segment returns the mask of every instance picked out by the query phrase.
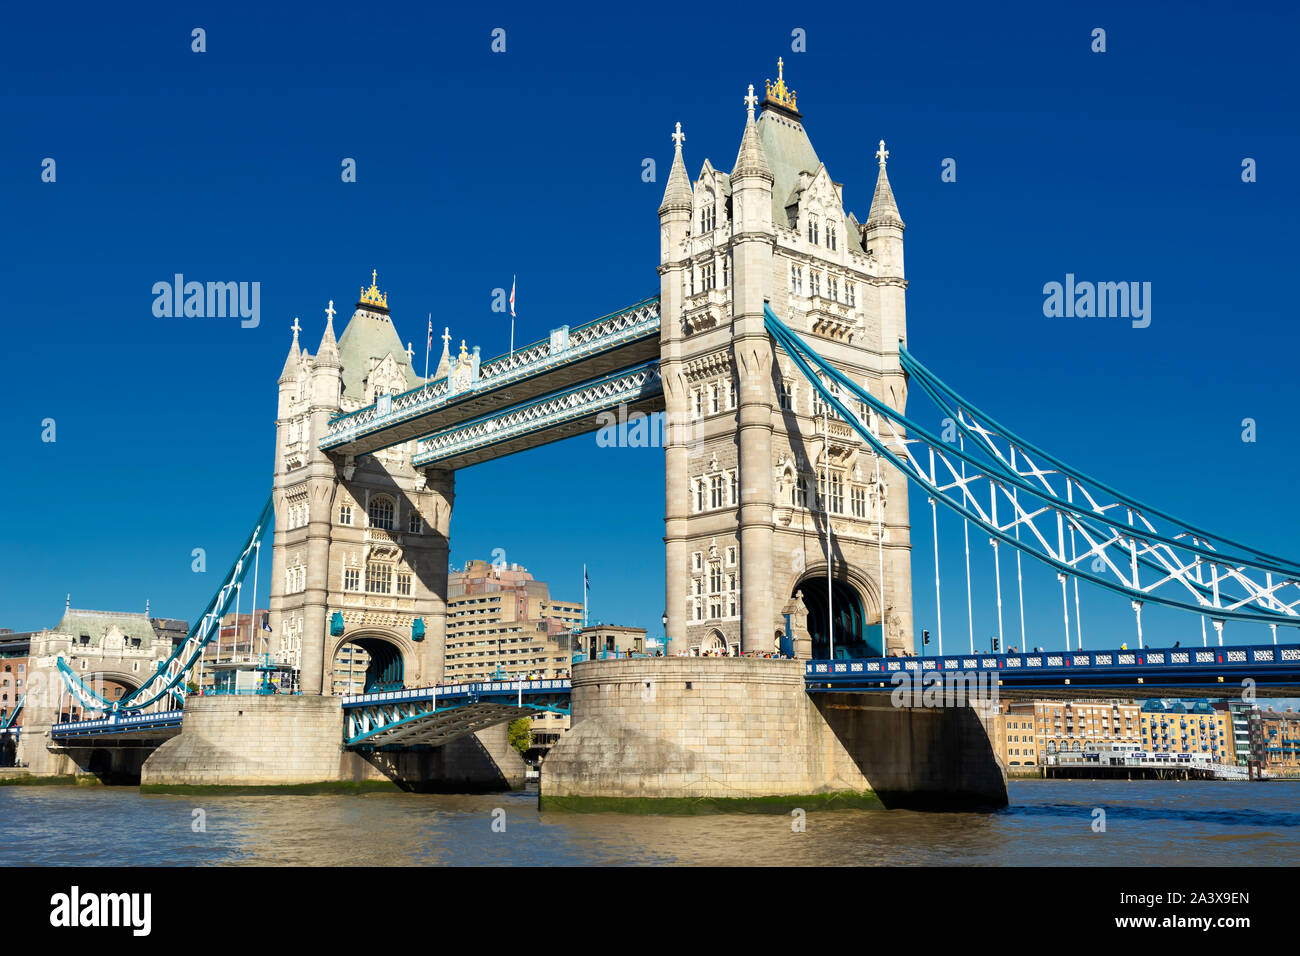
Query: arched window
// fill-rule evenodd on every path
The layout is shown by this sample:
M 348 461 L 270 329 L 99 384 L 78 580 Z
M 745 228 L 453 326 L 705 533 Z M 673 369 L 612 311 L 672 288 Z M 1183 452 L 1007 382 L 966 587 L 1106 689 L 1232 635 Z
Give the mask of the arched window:
M 829 220 L 826 226 L 826 235 L 828 248 L 833 251 L 837 249 L 837 233 L 836 224 Z
M 818 244 L 818 222 L 815 216 L 810 215 L 808 219 L 808 239 L 813 244 Z
M 369 517 L 370 527 L 389 531 L 393 530 L 395 509 L 392 499 L 385 496 L 378 496 L 371 500 L 369 507 Z

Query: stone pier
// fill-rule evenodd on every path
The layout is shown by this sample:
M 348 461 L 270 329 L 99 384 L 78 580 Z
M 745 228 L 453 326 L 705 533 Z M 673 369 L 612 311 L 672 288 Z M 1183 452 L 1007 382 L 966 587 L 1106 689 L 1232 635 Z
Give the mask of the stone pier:
M 1005 777 L 978 716 L 968 708 L 940 709 L 892 708 L 888 695 L 807 695 L 801 661 L 742 658 L 656 658 L 584 662 L 574 666 L 572 684 L 572 727 L 545 757 L 541 777 L 542 807 L 603 807 L 654 808 L 654 802 L 747 800 L 782 803 L 781 799 L 836 794 L 878 798 L 886 807 L 961 810 L 998 808 L 1007 804 Z
M 402 789 L 421 791 L 490 791 L 523 787 L 526 768 L 520 756 L 509 746 L 504 724 L 429 750 L 361 754 L 344 749 L 342 742 L 343 720 L 340 698 L 300 696 L 218 696 L 188 698 L 181 734 L 161 745 L 144 763 L 140 778 L 143 787 L 225 786 L 230 787 L 266 787 L 389 781 Z

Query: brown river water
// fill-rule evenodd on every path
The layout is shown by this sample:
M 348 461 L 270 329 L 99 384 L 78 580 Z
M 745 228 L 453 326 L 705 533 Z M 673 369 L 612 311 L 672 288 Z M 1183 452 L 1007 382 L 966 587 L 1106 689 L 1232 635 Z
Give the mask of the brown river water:
M 330 796 L 143 796 L 135 788 L 0 787 L 0 866 L 25 865 L 427 865 L 962 865 L 1150 865 L 1300 866 L 1300 782 L 1012 781 L 1010 808 L 990 814 L 943 814 L 902 811 L 829 810 L 807 812 L 801 832 L 796 817 L 782 814 L 721 814 L 669 816 L 538 811 L 535 791 L 493 795 L 453 796 L 388 793 Z M 1104 812 L 1105 832 L 1094 830 L 1098 809 Z

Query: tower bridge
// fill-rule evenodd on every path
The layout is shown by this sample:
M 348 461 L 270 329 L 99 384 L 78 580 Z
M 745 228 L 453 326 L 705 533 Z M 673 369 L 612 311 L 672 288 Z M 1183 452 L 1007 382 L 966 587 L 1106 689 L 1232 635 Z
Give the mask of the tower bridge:
M 903 224 L 886 169 L 890 152 L 878 142 L 874 187 L 862 221 L 816 152 L 780 65 L 761 102 L 750 86 L 738 151 L 729 173 L 706 159 L 691 180 L 680 123 L 659 215 L 659 293 L 592 321 L 556 325 L 547 338 L 486 362 L 463 340 L 455 356 L 449 327 L 435 374 L 417 376 L 374 272 L 337 339 L 331 300 L 316 353 L 302 349 L 296 318 L 279 386 L 272 497 L 217 595 L 182 646 L 121 703 L 106 701 L 60 664 L 66 686 L 99 721 L 60 723 L 50 742 L 171 735 L 144 765 L 144 778 L 167 782 L 299 781 L 306 775 L 440 774 L 486 754 L 500 768 L 512 757 L 492 733 L 520 714 L 570 711 L 574 723 L 545 760 L 543 797 L 764 795 L 874 789 L 894 805 L 985 806 L 1005 803 L 1005 780 L 976 713 L 885 707 L 880 699 L 900 675 L 970 671 L 991 675 L 1007 693 L 1146 696 L 1153 692 L 1222 690 L 1252 679 L 1263 696 L 1297 691 L 1300 647 L 1278 640 L 1277 628 L 1300 624 L 1300 564 L 1193 526 L 1072 468 L 985 413 L 924 365 L 907 345 Z M 671 658 L 580 662 L 569 680 L 444 686 L 448 559 L 457 470 L 594 430 L 614 411 L 665 412 L 665 624 Z M 909 488 L 922 492 L 932 511 L 935 585 L 939 593 L 939 505 L 989 537 L 997 584 L 998 641 L 1005 652 L 1001 561 L 1014 555 L 1053 569 L 1061 585 L 1065 652 L 977 654 L 972 623 L 966 649 L 943 655 L 942 614 L 936 609 L 940 655 L 915 657 Z M 272 526 L 270 624 L 275 660 L 299 674 L 302 697 L 220 701 L 186 697 L 186 679 L 220 616 L 237 601 Z M 1079 581 L 1133 606 L 1138 650 L 1084 651 L 1078 612 Z M 1153 602 L 1201 623 L 1204 646 L 1187 657 L 1143 647 L 1141 608 Z M 363 696 L 332 697 L 330 664 L 345 642 L 383 650 Z M 1223 648 L 1226 624 L 1268 625 L 1273 644 Z M 439 752 L 464 743 L 463 762 L 389 761 L 393 754 Z M 952 419 L 960 434 L 956 445 L 937 436 L 932 419 Z M 295 770 L 271 771 L 264 756 L 292 752 Z M 231 736 L 253 740 L 246 759 L 221 748 Z M 919 396 L 932 418 L 908 407 Z

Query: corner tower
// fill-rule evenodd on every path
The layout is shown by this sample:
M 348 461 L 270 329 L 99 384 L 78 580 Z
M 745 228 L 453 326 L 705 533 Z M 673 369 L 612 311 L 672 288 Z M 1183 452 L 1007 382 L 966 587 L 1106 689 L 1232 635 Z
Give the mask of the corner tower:
M 441 679 L 451 498 L 450 477 L 419 472 L 410 464 L 414 441 L 354 458 L 335 459 L 317 447 L 332 418 L 353 412 L 423 383 L 411 367 L 411 347 L 403 348 L 375 272 L 369 287 L 362 289 L 353 314 L 341 336 L 335 338 L 331 300 L 320 346 L 314 357 L 298 348 L 298 326 L 280 379 L 274 488 L 275 516 L 270 623 L 280 659 L 299 666 L 303 694 L 332 694 L 335 657 L 345 643 L 361 649 L 369 663 L 367 680 L 376 685 L 426 684 Z
M 844 208 L 843 188 L 818 159 L 779 60 L 777 81 L 768 81 L 759 116 L 752 85 L 745 99 L 746 119 L 735 164 L 728 175 L 706 160 L 693 186 L 685 182 L 679 142 L 661 211 L 662 375 L 672 424 L 666 453 L 668 625 L 674 649 L 770 651 L 787 628 L 786 613 L 806 611 L 815 656 L 827 656 L 832 628 L 837 652 L 861 656 L 912 648 L 910 553 L 906 479 L 876 457 L 847 423 L 824 411 L 815 391 L 764 330 L 764 302 L 826 359 L 895 408 L 903 409 L 906 389 L 897 354 L 905 333 L 902 222 L 882 163 L 866 226 Z M 850 406 L 868 427 L 878 427 L 864 406 Z

